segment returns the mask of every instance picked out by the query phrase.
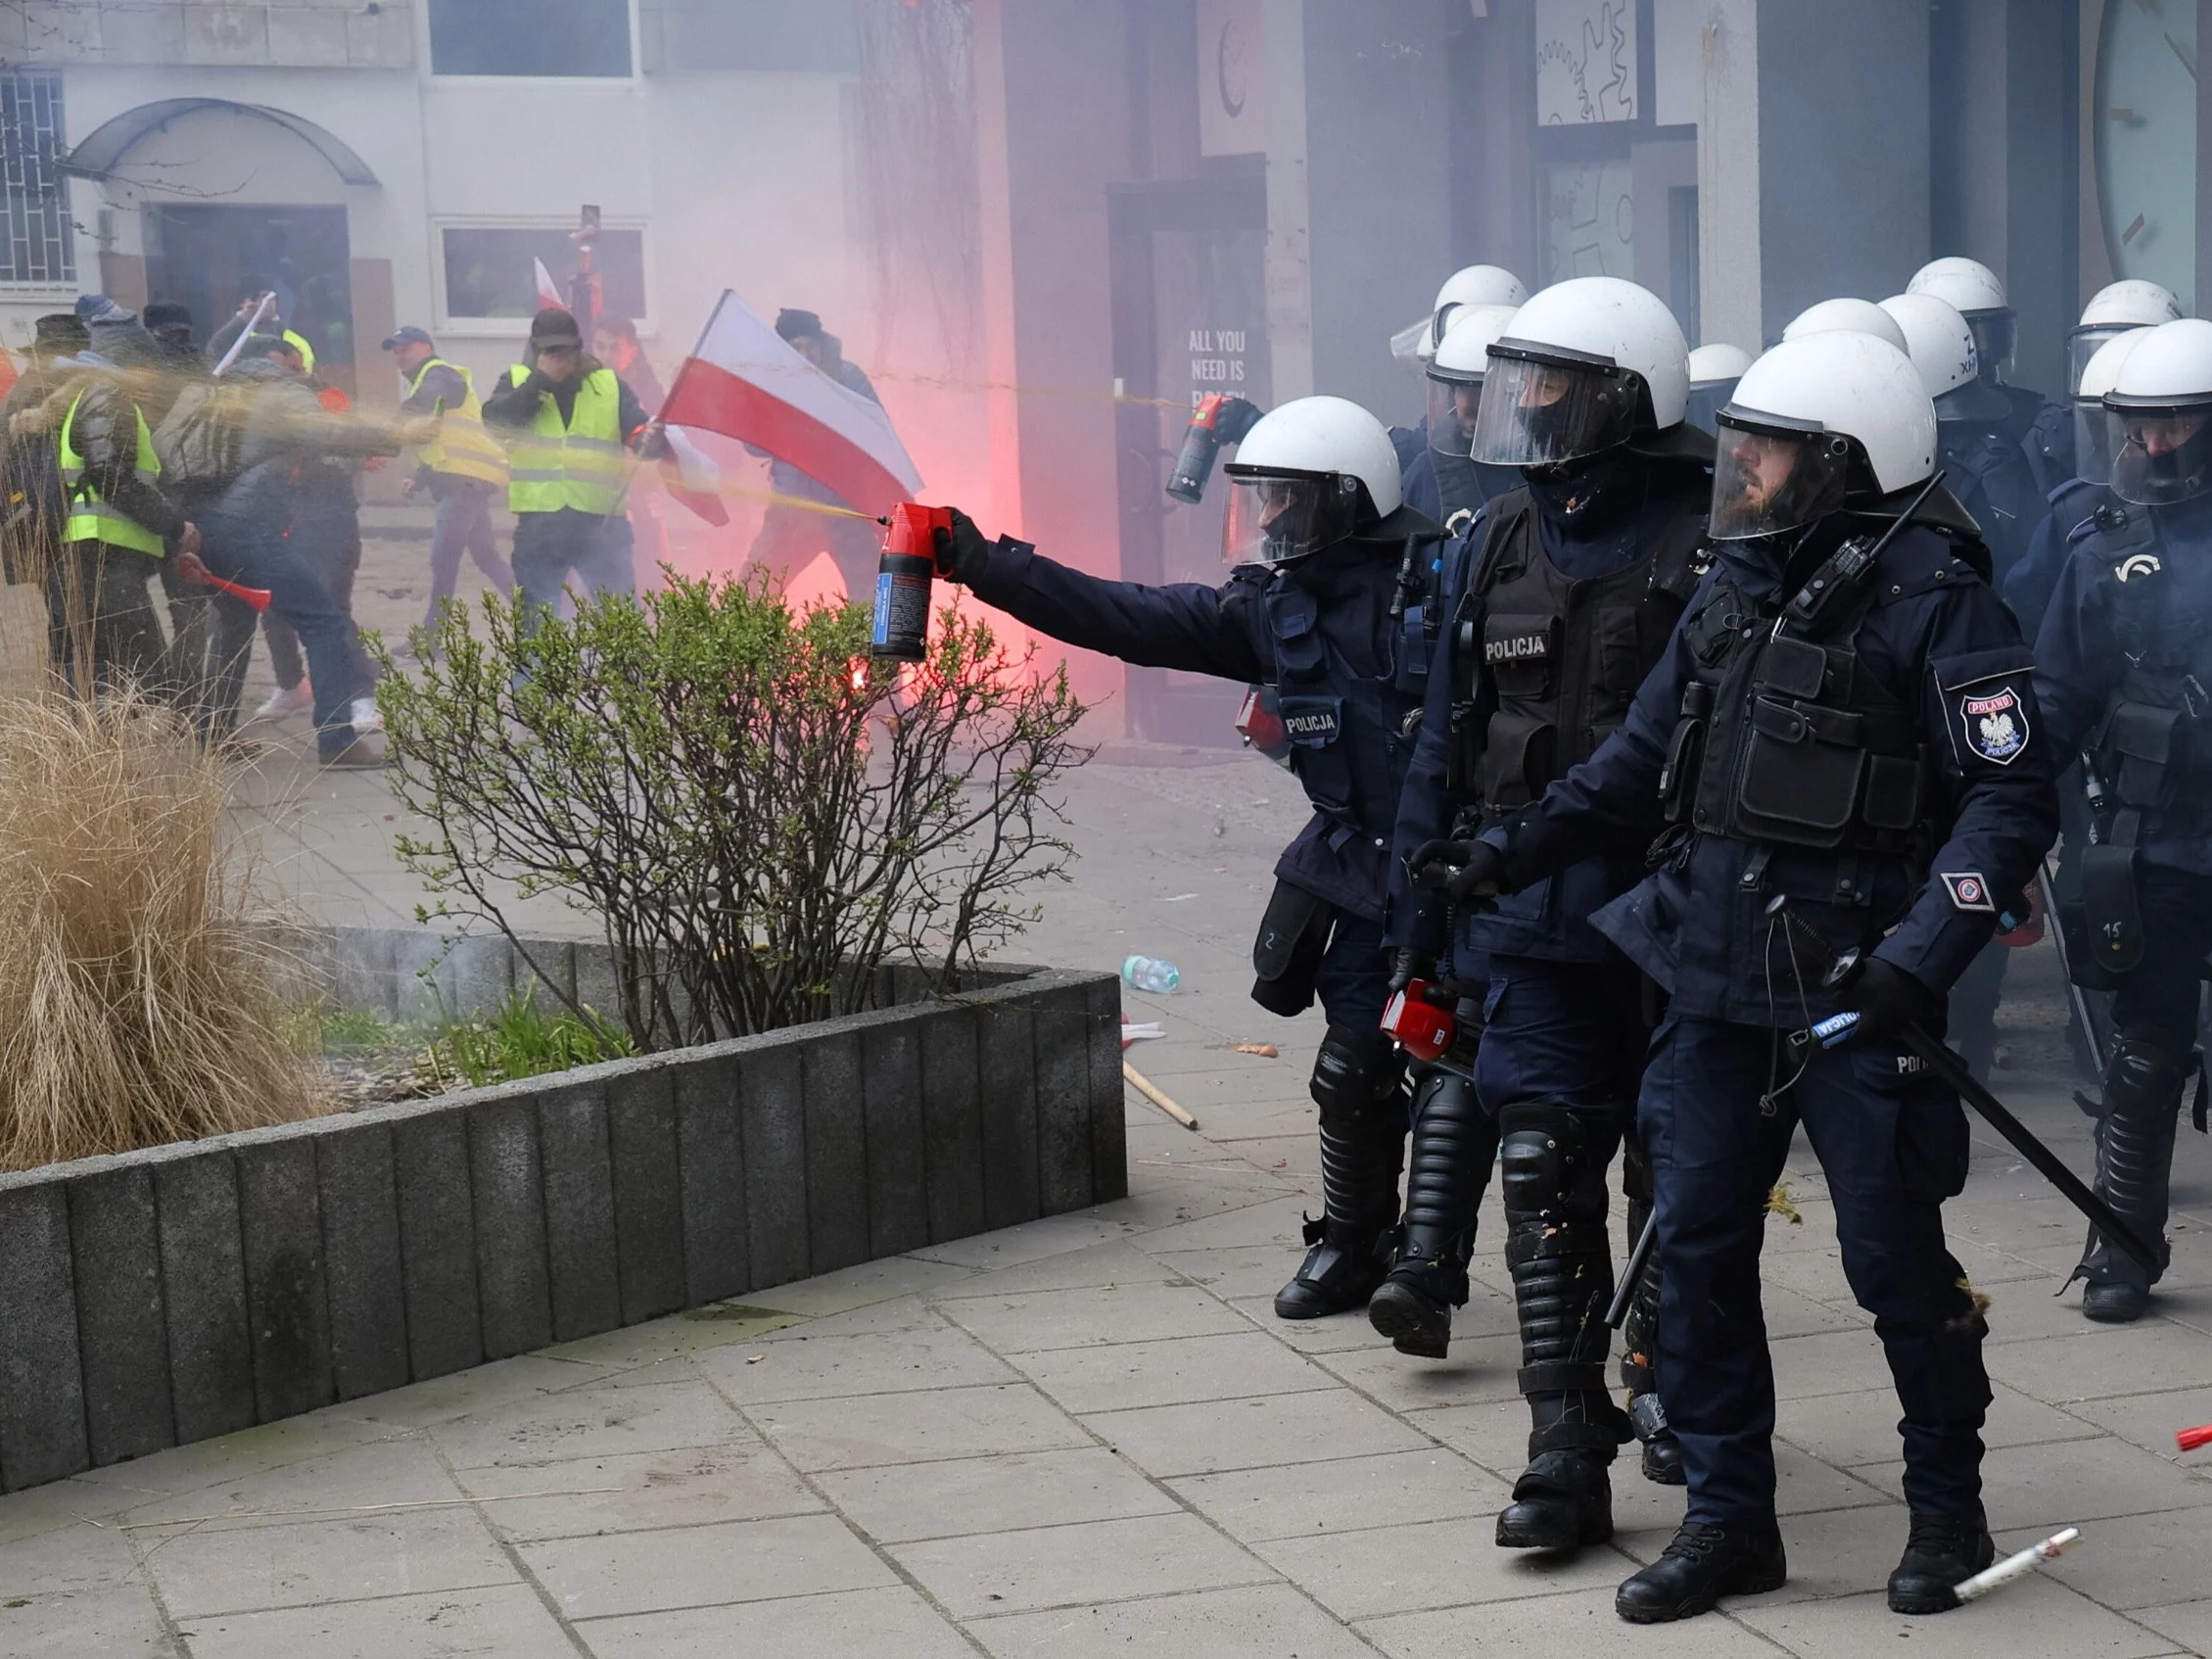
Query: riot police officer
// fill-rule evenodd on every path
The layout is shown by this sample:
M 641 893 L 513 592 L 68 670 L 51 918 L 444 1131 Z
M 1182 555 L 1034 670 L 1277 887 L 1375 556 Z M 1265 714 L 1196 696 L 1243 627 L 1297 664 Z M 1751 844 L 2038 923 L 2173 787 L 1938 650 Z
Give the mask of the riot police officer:
M 1975 337 L 1979 380 L 2005 401 L 2009 412 L 1995 423 L 2010 445 L 2018 446 L 2041 420 L 2065 418 L 2065 409 L 2036 391 L 2009 383 L 2004 372 L 2013 355 L 2017 320 L 2002 281 L 1985 264 L 1966 257 L 1953 256 L 1935 259 L 1918 269 L 1906 287 L 1908 294 L 1929 294 L 1950 304 L 1965 317 Z
M 1475 462 L 1470 450 L 1490 344 L 1502 333 L 1520 308 L 1501 306 L 1465 306 L 1456 310 L 1428 367 L 1429 403 L 1424 428 L 1427 440 L 1425 459 L 1434 487 L 1435 509 L 1423 507 L 1452 530 L 1460 528 L 1464 519 L 1486 500 L 1521 483 L 1516 471 Z M 1420 501 L 1410 473 L 1406 481 L 1408 498 Z
M 2201 1060 L 2194 1051 L 2203 963 L 2212 944 L 2212 749 L 2205 741 L 2212 677 L 2212 321 L 2183 318 L 2142 333 L 2102 400 L 2119 427 L 2109 488 L 2121 504 L 2103 509 L 2070 554 L 2037 640 L 2048 739 L 2065 754 L 2086 746 L 2085 780 L 2099 833 L 2081 860 L 2083 922 L 2073 959 L 2077 976 L 2113 992 L 2113 1032 L 2097 1133 L 2096 1190 L 2141 1236 L 2162 1238 L 2179 1112 L 2192 1074 L 2196 1077 L 2195 1123 L 2205 1124 Z M 2094 1233 L 2076 1274 L 2087 1279 L 2082 1311 L 2094 1321 L 2127 1322 L 2143 1314 L 2154 1276 Z
M 2184 314 L 2178 300 L 2171 292 L 2155 282 L 2137 278 L 2118 280 L 2103 287 L 2090 299 L 2068 340 L 2068 394 L 2078 400 L 2082 376 L 2089 361 L 2104 344 L 2125 333 L 2178 319 Z M 2080 428 L 2071 408 L 2055 403 L 2047 405 L 2027 433 L 2022 446 L 2039 487 L 2047 496 L 2081 473 L 2074 444 Z
M 1234 486 L 1225 516 L 1225 554 L 1235 568 L 1227 584 L 1152 587 L 1092 577 L 1054 562 L 1012 537 L 989 542 L 965 514 L 956 514 L 946 573 L 991 604 L 1054 638 L 1138 664 L 1273 685 L 1292 748 L 1291 764 L 1316 811 L 1283 855 L 1254 949 L 1254 1001 L 1289 1018 L 1321 1001 L 1329 1021 L 1309 1084 L 1319 1110 L 1324 1216 L 1306 1224 L 1306 1257 L 1275 1301 L 1280 1316 L 1303 1320 L 1361 1306 L 1393 1259 L 1406 1117 L 1403 1060 L 1380 1030 L 1389 970 L 1382 939 L 1392 826 L 1426 669 L 1422 606 L 1397 602 L 1442 528 L 1400 504 L 1398 465 L 1386 430 L 1368 411 L 1339 398 L 1311 397 L 1281 405 L 1256 422 L 1224 471 Z
M 1798 314 L 1783 330 L 1782 340 L 1795 340 L 1825 332 L 1859 332 L 1881 339 L 1901 351 L 1907 351 L 1906 341 L 1898 320 L 1876 303 L 1854 297 L 1840 297 L 1818 302 Z
M 1712 438 L 1684 424 L 1689 350 L 1664 303 L 1633 283 L 1603 277 L 1567 280 L 1532 297 L 1494 344 L 1471 448 L 1479 461 L 1521 469 L 1522 487 L 1493 500 L 1447 559 L 1443 629 L 1395 839 L 1401 858 L 1461 823 L 1504 821 L 1596 750 L 1623 717 L 1695 587 L 1711 488 Z M 1608 1468 L 1630 1426 L 1606 1394 L 1604 1310 L 1613 1291 L 1606 1171 L 1632 1112 L 1647 1040 L 1641 974 L 1587 923 L 1591 914 L 1634 885 L 1642 867 L 1633 852 L 1588 859 L 1460 924 L 1451 941 L 1461 981 L 1485 960 L 1487 987 L 1475 1093 L 1503 1142 L 1499 1165 L 1531 1423 L 1529 1464 L 1496 1527 L 1501 1547 L 1560 1549 L 1602 1541 L 1613 1534 Z M 1425 1143 L 1433 1134 L 1475 1145 L 1479 1137 L 1450 1118 L 1465 1097 L 1445 1091 L 1421 1102 L 1401 1258 L 1370 1305 L 1371 1321 L 1407 1352 L 1442 1353 L 1454 1304 L 1465 1302 L 1468 1201 L 1416 1203 L 1427 1195 Z M 1391 941 L 1406 952 L 1404 977 L 1446 943 L 1435 899 L 1398 881 Z M 1646 1472 L 1667 1480 L 1677 1464 L 1647 1376 L 1630 1375 L 1645 1410 Z M 1484 1168 L 1460 1175 L 1477 1197 Z
M 1684 417 L 1694 428 L 1707 433 L 1714 433 L 1718 409 L 1724 405 L 1752 359 L 1742 349 L 1726 342 L 1711 342 L 1691 350 L 1688 360 L 1690 387 Z
M 1471 311 L 1501 307 L 1509 313 L 1527 299 L 1527 289 L 1518 277 L 1501 266 L 1480 263 L 1459 268 L 1440 285 L 1429 315 L 1392 336 L 1392 355 L 1413 364 L 1429 377 L 1436 353 L 1453 324 Z M 1392 426 L 1388 430 L 1401 466 L 1401 490 L 1405 503 L 1440 521 L 1449 515 L 1441 500 L 1440 480 L 1429 439 L 1437 414 L 1435 390 L 1432 384 L 1429 412 L 1418 426 Z
M 1971 521 L 1930 480 L 1935 465 L 1936 414 L 1912 364 L 1883 342 L 1845 332 L 1783 343 L 1752 365 L 1722 415 L 1710 528 L 1719 553 L 1621 727 L 1596 755 L 1475 842 L 1422 848 L 1414 867 L 1464 900 L 1514 890 L 1597 853 L 1651 848 L 1652 874 L 1593 922 L 1671 993 L 1643 1079 L 1637 1120 L 1652 1164 L 1664 1272 L 1657 1338 L 1659 1386 L 1681 1445 L 1689 1493 L 1684 1524 L 1659 1560 L 1622 1585 L 1616 1609 L 1632 1623 L 1678 1619 L 1783 1583 L 1787 1565 L 1774 1512 L 1773 1380 L 1759 1310 L 1758 1263 L 1767 1195 L 1800 1124 L 1828 1175 L 1846 1274 L 1885 1349 L 1900 1398 L 1910 1538 L 1888 1590 L 1894 1611 L 1937 1612 L 1957 1604 L 1952 1588 L 1993 1558 L 1980 1500 L 1980 1429 L 1991 1395 L 1979 1352 L 1985 1330 L 1943 1237 L 1941 1204 L 1964 1183 L 1969 1138 L 1959 1103 L 1897 1039 L 1908 1021 L 1939 1019 L 1944 990 L 1992 934 L 1999 895 L 2018 892 L 2052 837 L 2055 804 L 2027 646 L 1992 591 Z M 1851 1042 L 1800 1051 L 1785 1034 L 1848 1009 L 1859 1016 Z

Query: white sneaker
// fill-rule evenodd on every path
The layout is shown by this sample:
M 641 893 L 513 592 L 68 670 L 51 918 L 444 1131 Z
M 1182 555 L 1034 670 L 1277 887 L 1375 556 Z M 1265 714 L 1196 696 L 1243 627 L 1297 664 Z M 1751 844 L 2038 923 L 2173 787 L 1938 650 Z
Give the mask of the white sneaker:
M 357 735 L 384 731 L 384 719 L 374 697 L 364 696 L 353 700 L 350 710 L 349 724 Z
M 311 686 L 305 680 L 289 689 L 279 687 L 255 712 L 254 719 L 275 721 L 311 709 L 313 700 Z

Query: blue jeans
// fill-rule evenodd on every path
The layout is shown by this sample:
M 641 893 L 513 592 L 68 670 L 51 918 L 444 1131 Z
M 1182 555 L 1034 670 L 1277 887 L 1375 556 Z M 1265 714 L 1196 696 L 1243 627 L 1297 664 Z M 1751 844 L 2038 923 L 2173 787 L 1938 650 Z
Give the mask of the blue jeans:
M 498 549 L 491 514 L 494 487 L 488 483 L 455 475 L 435 475 L 432 490 L 436 507 L 430 554 L 432 589 L 423 626 L 435 626 L 441 605 L 454 595 L 462 556 L 469 556 L 500 595 L 510 594 L 515 586 L 515 573 Z
M 203 559 L 213 574 L 240 585 L 268 590 L 272 596 L 270 611 L 291 626 L 305 651 L 314 695 L 313 716 L 321 758 L 329 759 L 355 740 L 350 719 L 351 703 L 374 685 L 354 625 L 324 583 L 290 546 L 278 528 L 251 521 L 214 517 L 203 522 Z
M 1655 1347 L 1660 1396 L 1682 1446 L 1690 1523 L 1763 1527 L 1774 1521 L 1774 1385 L 1760 1299 L 1760 1260 L 1769 1194 L 1801 1122 L 1819 1161 L 1834 1204 L 1842 1263 L 1856 1299 L 1874 1318 L 1902 1409 L 1905 1495 L 1914 1512 L 1953 1517 L 1976 1513 L 1980 1499 L 1981 1430 L 1991 1394 L 1980 1351 L 1984 1333 L 1944 1237 L 1941 1204 L 1963 1188 L 1969 1130 L 1958 1099 L 1895 1044 L 1813 1051 L 1799 1073 L 1781 1032 L 1713 1019 L 1670 1015 L 1656 1034 L 1638 1107 L 1638 1126 L 1651 1166 L 1664 1269 Z

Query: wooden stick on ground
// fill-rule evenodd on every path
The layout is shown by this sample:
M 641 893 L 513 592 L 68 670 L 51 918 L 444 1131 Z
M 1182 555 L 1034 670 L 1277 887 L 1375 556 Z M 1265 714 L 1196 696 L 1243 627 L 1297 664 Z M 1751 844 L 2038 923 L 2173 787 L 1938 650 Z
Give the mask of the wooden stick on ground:
M 1197 1118 L 1132 1066 L 1124 1060 L 1122 1069 L 1125 1080 L 1149 1101 L 1184 1127 L 1195 1132 L 1200 1127 Z

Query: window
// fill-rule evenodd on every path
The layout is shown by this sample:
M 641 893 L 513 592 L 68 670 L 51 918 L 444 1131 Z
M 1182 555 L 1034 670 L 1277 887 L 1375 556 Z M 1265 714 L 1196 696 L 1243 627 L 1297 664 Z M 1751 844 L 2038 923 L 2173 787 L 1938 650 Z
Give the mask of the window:
M 534 261 L 541 261 L 565 295 L 579 259 L 566 228 L 499 228 L 447 227 L 443 233 L 446 313 L 448 318 L 528 318 L 541 308 Z M 602 229 L 595 248 L 594 267 L 601 279 L 601 315 L 638 320 L 646 316 L 641 232 L 636 229 Z
M 63 127 L 63 87 L 59 73 L 14 72 L 0 76 L 0 174 L 4 174 L 6 220 L 5 235 L 0 237 L 0 283 L 65 285 L 75 281 L 73 235 L 65 181 L 59 169 Z
M 433 73 L 445 75 L 496 75 L 628 77 L 633 73 L 629 0 L 428 0 Z

